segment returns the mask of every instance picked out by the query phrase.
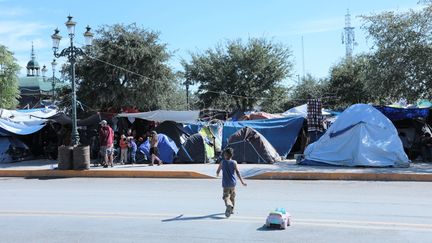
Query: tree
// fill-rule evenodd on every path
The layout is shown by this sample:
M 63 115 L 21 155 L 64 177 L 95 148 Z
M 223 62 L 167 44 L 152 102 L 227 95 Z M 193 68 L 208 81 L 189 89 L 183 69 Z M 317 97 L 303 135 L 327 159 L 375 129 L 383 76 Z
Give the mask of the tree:
M 18 85 L 18 77 L 17 75 L 20 69 L 19 65 L 17 64 L 16 60 L 13 56 L 13 53 L 8 50 L 4 45 L 0 45 L 0 79 L 0 108 L 15 109 L 18 104 L 18 98 L 20 97 L 20 93 Z
M 306 104 L 309 97 L 318 98 L 323 98 L 325 94 L 324 88 L 326 84 L 327 80 L 323 79 L 318 79 L 314 77 L 310 74 L 308 74 L 300 80 L 291 91 L 290 96 L 289 107 L 293 107 L 301 105 Z
M 250 39 L 244 44 L 241 40 L 229 41 L 220 45 L 213 49 L 209 49 L 200 54 L 192 54 L 190 62 L 183 61 L 183 65 L 185 70 L 185 77 L 199 85 L 198 90 L 199 105 L 203 108 L 234 108 L 244 110 L 252 109 L 260 99 L 273 89 L 277 88 L 281 81 L 289 77 L 292 69 L 291 52 L 288 48 L 264 39 Z
M 432 87 L 432 59 L 430 58 L 432 54 L 432 40 L 430 37 L 432 33 L 432 4 L 428 1 L 423 1 L 429 5 L 418 11 L 411 10 L 403 13 L 398 13 L 391 11 L 369 16 L 362 16 L 365 23 L 363 27 L 368 33 L 373 42 L 373 53 L 370 57 L 369 63 L 367 91 L 374 97 L 379 100 L 397 99 L 404 97 L 409 100 L 413 101 L 419 98 L 432 98 L 430 87 Z
M 175 76 L 167 63 L 171 55 L 167 50 L 166 44 L 160 43 L 159 33 L 146 30 L 134 24 L 128 25 L 117 24 L 110 26 L 104 26 L 96 31 L 98 36 L 94 41 L 90 54 L 78 60 L 76 67 L 76 73 L 79 80 L 78 99 L 85 104 L 99 110 L 115 109 L 119 110 L 123 107 L 136 107 L 142 110 L 152 110 L 175 106 L 172 102 L 168 105 L 171 94 L 176 87 Z
M 371 97 L 366 91 L 366 71 L 370 68 L 369 63 L 369 57 L 365 55 L 360 55 L 349 59 L 344 59 L 338 64 L 332 67 L 330 71 L 330 78 L 325 88 L 327 96 L 331 98 L 326 103 L 329 107 L 336 108 L 344 108 L 356 103 L 366 103 L 370 101 Z
M 289 99 L 289 93 L 290 89 L 281 85 L 278 85 L 274 87 L 267 91 L 267 93 L 264 98 L 260 104 L 262 110 L 266 112 L 273 113 L 281 113 L 287 110 L 288 109 L 290 104 Z

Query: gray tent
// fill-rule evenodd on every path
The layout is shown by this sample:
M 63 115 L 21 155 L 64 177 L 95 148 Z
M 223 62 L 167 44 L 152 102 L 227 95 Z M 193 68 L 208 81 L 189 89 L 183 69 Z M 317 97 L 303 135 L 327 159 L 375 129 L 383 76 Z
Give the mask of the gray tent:
M 264 136 L 255 130 L 249 127 L 244 127 L 231 136 L 228 141 L 228 147 L 234 148 L 234 159 L 241 163 L 241 162 L 254 163 L 272 163 L 280 161 L 280 157 L 276 150 L 268 141 Z
M 11 136 L 1 136 L 0 134 L 0 163 L 6 163 L 15 162 L 32 159 L 32 156 L 28 146 L 26 145 L 21 141 L 15 137 Z
M 190 136 L 182 146 L 181 144 L 179 151 L 177 155 L 176 163 L 207 163 L 208 159 L 205 146 L 205 142 L 203 136 L 200 134 L 195 134 L 191 136 Z

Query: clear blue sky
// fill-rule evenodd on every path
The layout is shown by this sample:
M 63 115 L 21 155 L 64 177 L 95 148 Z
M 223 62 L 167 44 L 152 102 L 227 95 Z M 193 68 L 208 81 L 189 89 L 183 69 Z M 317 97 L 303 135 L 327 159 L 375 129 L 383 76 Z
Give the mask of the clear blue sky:
M 295 66 L 294 77 L 286 82 L 291 83 L 297 74 L 302 74 L 302 58 L 301 37 L 304 37 L 305 71 L 317 77 L 328 77 L 329 68 L 344 56 L 345 49 L 341 42 L 341 35 L 344 25 L 344 16 L 348 7 L 352 13 L 358 45 L 353 53 L 369 51 L 370 45 L 360 27 L 361 23 L 357 15 L 376 13 L 386 10 L 404 11 L 411 8 L 418 8 L 417 0 L 337 0 L 333 1 L 305 0 L 301 1 L 281 0 L 143 0 L 102 1 L 92 0 L 55 1 L 48 0 L 0 0 L 0 43 L 7 46 L 13 51 L 24 72 L 24 66 L 29 59 L 31 44 L 33 40 L 40 65 L 46 64 L 49 68 L 52 57 L 50 36 L 54 28 L 58 26 L 64 36 L 66 36 L 65 17 L 70 13 L 78 23 L 76 29 L 78 41 L 83 42 L 82 33 L 87 24 L 95 28 L 105 24 L 123 23 L 127 24 L 135 22 L 149 29 L 160 31 L 161 41 L 167 43 L 169 50 L 175 52 L 170 64 L 175 70 L 181 70 L 180 59 L 188 59 L 190 52 L 198 52 L 214 46 L 223 40 L 254 37 L 265 37 L 284 44 L 292 49 Z

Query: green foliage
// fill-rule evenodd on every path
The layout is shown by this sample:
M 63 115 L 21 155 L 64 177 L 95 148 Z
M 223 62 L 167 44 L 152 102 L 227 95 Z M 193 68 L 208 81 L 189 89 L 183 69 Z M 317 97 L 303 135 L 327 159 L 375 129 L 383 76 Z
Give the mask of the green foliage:
M 416 11 L 411 10 L 403 13 L 398 13 L 391 11 L 369 16 L 362 16 L 365 23 L 363 27 L 368 33 L 374 44 L 373 48 L 373 52 L 370 56 L 369 60 L 367 92 L 377 100 L 396 100 L 403 96 L 412 102 L 420 98 L 432 98 L 430 87 L 432 86 L 432 42 L 432 8 L 430 1 L 425 1 L 429 5 L 420 10 Z
M 116 24 L 111 26 L 104 26 L 97 30 L 98 37 L 94 39 L 94 45 L 91 49 L 91 56 L 85 56 L 77 62 L 76 71 L 79 86 L 78 99 L 88 106 L 102 110 L 113 109 L 118 110 L 122 107 L 137 107 L 142 110 L 151 110 L 167 108 L 176 108 L 176 104 L 171 95 L 178 90 L 175 76 L 167 63 L 171 56 L 165 44 L 160 43 L 159 33 L 146 30 L 134 24 L 128 25 Z M 106 63 L 115 64 L 116 68 Z
M 301 79 L 291 91 L 289 105 L 289 107 L 293 107 L 305 104 L 309 97 L 318 98 L 323 98 L 325 94 L 325 86 L 327 81 L 324 79 L 317 79 L 310 74 L 308 74 Z
M 350 59 L 344 59 L 338 64 L 332 67 L 330 73 L 330 78 L 325 88 L 326 93 L 329 98 L 326 102 L 326 106 L 334 108 L 344 108 L 353 104 L 360 103 L 365 103 L 369 102 L 371 98 L 366 91 L 366 71 L 370 68 L 368 56 L 364 55 L 360 55 Z
M 216 47 L 217 48 L 207 50 L 201 54 L 193 54 L 190 62 L 183 61 L 183 65 L 185 70 L 185 77 L 199 85 L 198 89 L 199 105 L 202 108 L 223 108 L 221 109 L 234 108 L 244 110 L 252 109 L 256 105 L 260 99 L 268 94 L 277 90 L 281 81 L 290 76 L 291 68 L 292 70 L 291 52 L 288 48 L 264 39 L 250 39 L 244 44 L 241 40 L 233 41 L 229 41 Z
M 0 73 L 0 108 L 15 109 L 18 104 L 18 98 L 20 97 L 20 93 L 18 85 L 18 77 L 17 75 L 20 69 L 19 65 L 17 64 L 16 60 L 13 56 L 13 53 L 8 50 L 4 45 L 0 45 L 0 65 L 2 65 L 2 73 Z
M 264 98 L 260 105 L 261 106 L 261 110 L 270 113 L 282 113 L 287 110 L 290 106 L 289 97 L 289 93 L 290 89 L 286 87 L 279 85 L 277 85 L 266 92 L 265 99 Z

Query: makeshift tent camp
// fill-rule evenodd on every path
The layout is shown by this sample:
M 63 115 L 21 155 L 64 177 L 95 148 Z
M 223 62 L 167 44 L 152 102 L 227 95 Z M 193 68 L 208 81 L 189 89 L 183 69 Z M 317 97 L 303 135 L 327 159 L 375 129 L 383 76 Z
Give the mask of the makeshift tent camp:
M 187 132 L 183 127 L 183 125 L 172 121 L 166 121 L 164 122 L 163 122 L 155 128 L 155 131 L 160 134 L 164 134 L 168 136 L 170 139 L 174 141 L 177 147 L 180 147 L 187 139 L 190 135 Z
M 174 160 L 174 158 L 178 151 L 178 149 L 174 141 L 172 140 L 167 136 L 163 134 L 158 134 L 158 147 L 160 155 L 159 158 L 165 163 L 172 163 Z M 150 150 L 150 146 L 149 139 L 139 146 L 139 148 L 140 152 L 144 153 L 149 160 L 151 157 L 149 152 Z
M 181 163 L 207 163 L 209 159 L 208 158 L 204 139 L 202 135 L 200 134 L 195 134 L 191 136 L 186 140 L 186 141 L 180 148 L 178 152 L 176 162 Z
M 32 156 L 29 147 L 21 141 L 15 137 L 11 136 L 0 136 L 0 163 L 5 163 L 14 162 L 32 159 Z
M 395 127 L 388 118 L 372 106 L 363 104 L 358 104 L 350 107 L 343 112 L 335 122 L 318 141 L 308 146 L 305 151 L 305 160 L 300 164 L 321 164 L 347 166 L 360 166 L 383 167 L 393 166 L 396 167 L 409 165 L 409 160 L 403 149 L 402 143 L 398 136 L 398 133 Z
M 234 148 L 234 159 L 239 162 L 258 163 L 272 163 L 280 161 L 280 157 L 275 148 L 269 143 L 265 137 L 255 130 L 249 127 L 244 127 L 238 131 L 229 138 L 228 147 Z
M 285 116 L 302 116 L 306 118 L 307 116 L 307 104 L 305 104 L 300 106 L 294 107 L 288 110 L 281 115 Z M 322 109 L 322 115 L 324 116 L 328 116 L 332 115 L 332 114 L 324 109 Z
M 174 111 L 158 110 L 156 111 L 145 112 L 137 113 L 124 113 L 118 114 L 118 117 L 127 117 L 132 124 L 135 120 L 137 118 L 145 120 L 161 122 L 166 121 L 173 121 L 182 123 L 191 122 L 198 120 L 200 111 Z
M 260 120 L 252 121 L 226 122 L 225 121 L 223 129 L 223 146 L 225 146 L 227 141 L 229 137 L 240 129 L 247 126 L 252 128 L 256 130 L 265 137 L 281 156 L 286 157 L 290 152 L 292 148 L 296 141 L 300 131 L 303 125 L 304 119 L 302 116 L 293 116 L 277 119 Z

